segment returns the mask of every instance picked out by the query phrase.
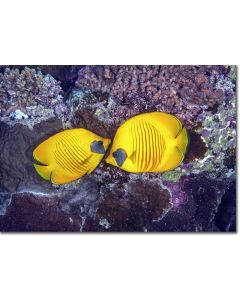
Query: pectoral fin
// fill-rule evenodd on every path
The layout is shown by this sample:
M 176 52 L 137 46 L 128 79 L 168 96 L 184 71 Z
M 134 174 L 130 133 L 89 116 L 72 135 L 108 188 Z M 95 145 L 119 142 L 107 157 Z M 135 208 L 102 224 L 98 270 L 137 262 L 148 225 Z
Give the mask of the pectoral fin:
M 129 159 L 133 161 L 132 162 L 134 165 L 136 162 L 136 151 L 135 151 L 130 155 Z

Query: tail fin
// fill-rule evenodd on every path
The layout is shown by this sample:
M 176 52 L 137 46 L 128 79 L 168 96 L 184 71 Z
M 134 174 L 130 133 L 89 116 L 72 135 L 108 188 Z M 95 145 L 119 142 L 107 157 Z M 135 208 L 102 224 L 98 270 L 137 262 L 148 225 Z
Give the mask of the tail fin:
M 175 139 L 175 143 L 176 145 L 183 154 L 183 156 L 186 152 L 187 147 L 188 143 L 188 136 L 187 131 L 185 126 L 180 132 Z

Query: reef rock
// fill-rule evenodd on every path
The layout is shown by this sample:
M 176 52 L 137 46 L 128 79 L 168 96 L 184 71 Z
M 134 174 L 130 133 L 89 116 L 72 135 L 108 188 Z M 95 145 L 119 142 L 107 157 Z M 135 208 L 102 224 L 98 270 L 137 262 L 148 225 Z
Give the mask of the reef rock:
M 33 149 L 44 140 L 55 133 L 59 132 L 62 128 L 61 122 L 56 119 L 50 119 L 37 124 L 36 124 L 32 130 L 27 126 L 20 124 L 15 124 L 13 127 L 0 121 L 0 186 L 11 192 L 21 191 L 21 190 L 33 188 L 39 191 L 43 188 L 48 190 L 51 189 L 51 184 L 41 179 L 36 173 L 33 166 L 34 160 L 32 156 Z
M 50 75 L 49 74 L 43 75 L 40 70 L 37 71 L 33 68 L 26 67 L 21 69 L 17 68 L 5 68 L 3 73 L 0 72 L 0 121 L 12 123 L 16 120 L 18 121 L 28 119 L 27 125 L 34 124 L 40 120 L 47 119 L 54 116 L 55 106 L 61 104 L 63 101 L 63 92 L 59 82 Z
M 43 232 L 57 232 L 59 231 L 63 232 L 68 231 L 68 232 L 79 231 L 80 225 L 80 221 L 79 217 L 74 215 L 68 216 L 64 215 L 58 208 L 58 199 L 55 197 L 51 197 L 35 195 L 30 193 L 17 193 L 12 196 L 11 204 L 8 209 L 6 214 L 0 218 L 0 230 L 10 232 L 24 232 L 28 231 Z
M 170 196 L 168 191 L 163 189 L 156 183 L 143 180 L 136 180 L 120 187 L 116 185 L 111 186 L 102 186 L 101 190 L 100 203 L 96 215 L 95 220 L 87 220 L 84 230 L 89 231 L 101 231 L 124 232 L 144 232 L 151 231 L 153 223 L 164 217 L 164 216 L 171 207 Z

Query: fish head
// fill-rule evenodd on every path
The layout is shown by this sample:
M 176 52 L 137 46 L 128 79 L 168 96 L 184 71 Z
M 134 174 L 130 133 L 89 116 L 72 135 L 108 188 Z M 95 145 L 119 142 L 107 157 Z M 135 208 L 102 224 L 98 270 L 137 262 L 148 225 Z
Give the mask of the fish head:
M 124 128 L 120 127 L 117 131 L 114 138 L 110 152 L 106 159 L 106 162 L 112 165 L 120 168 L 127 171 L 129 162 L 131 163 L 129 159 L 132 150 L 131 143 L 129 143 L 130 138 L 129 140 L 128 135 L 126 138 L 126 135 L 124 131 Z
M 126 162 L 128 158 L 128 156 L 126 152 L 123 148 L 118 148 L 111 152 L 107 158 L 106 157 L 106 162 L 114 166 L 122 168 L 123 166 Z

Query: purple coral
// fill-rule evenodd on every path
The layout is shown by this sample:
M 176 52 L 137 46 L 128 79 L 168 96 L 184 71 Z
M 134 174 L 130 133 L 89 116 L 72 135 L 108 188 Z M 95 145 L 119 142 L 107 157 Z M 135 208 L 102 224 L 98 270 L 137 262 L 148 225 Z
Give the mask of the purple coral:
M 78 78 L 76 82 L 77 87 L 92 91 L 98 92 L 108 95 L 112 101 L 112 117 L 120 120 L 121 118 L 126 119 L 137 113 L 160 110 L 178 115 L 186 123 L 190 123 L 204 109 L 211 108 L 221 103 L 228 98 L 234 87 L 228 84 L 228 89 L 223 89 L 223 82 L 230 82 L 228 75 L 230 71 L 229 67 L 219 66 L 121 66 L 87 66 L 79 71 Z M 232 91 L 232 98 L 234 94 Z
M 36 72 L 36 70 L 26 67 L 21 71 L 18 69 L 13 69 L 5 68 L 4 73 L 0 73 L 0 117 L 6 117 L 8 116 L 17 109 L 26 114 L 29 114 L 26 107 L 34 107 L 40 104 L 44 107 L 49 108 L 62 99 L 61 95 L 62 91 L 59 82 L 54 79 L 51 75 L 43 75 L 40 71 Z
M 182 190 L 185 180 L 183 177 L 178 181 L 180 182 L 165 181 L 164 184 L 167 187 L 171 190 L 172 200 L 173 208 L 179 208 L 179 207 L 187 202 L 187 197 L 186 193 Z
M 67 106 L 63 103 L 60 103 L 56 105 L 54 111 L 56 115 L 57 116 L 59 116 L 60 117 L 68 112 L 68 110 Z

